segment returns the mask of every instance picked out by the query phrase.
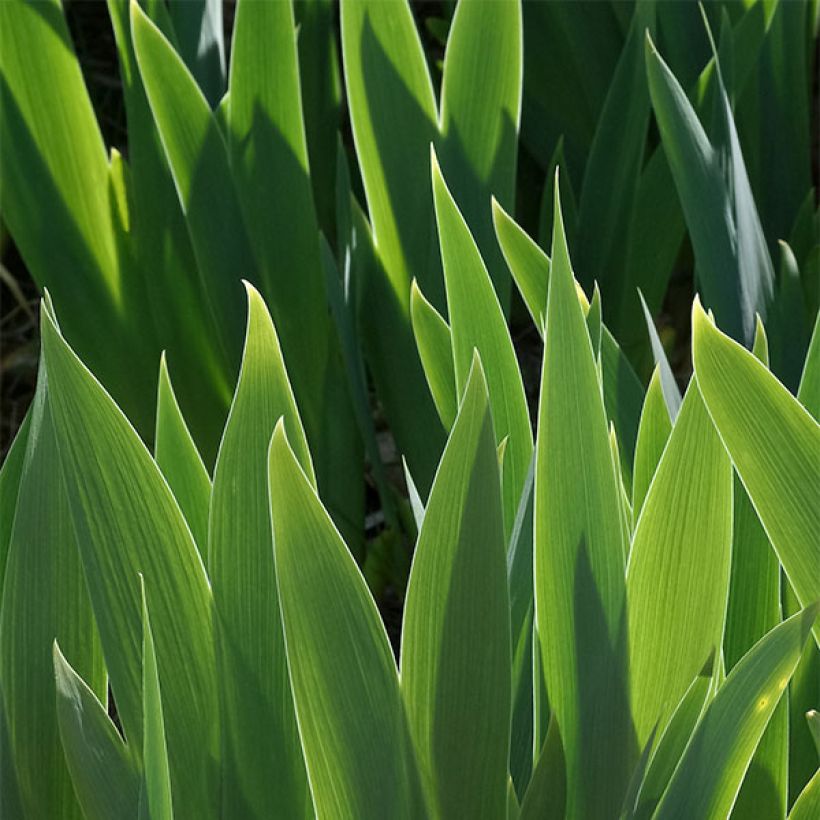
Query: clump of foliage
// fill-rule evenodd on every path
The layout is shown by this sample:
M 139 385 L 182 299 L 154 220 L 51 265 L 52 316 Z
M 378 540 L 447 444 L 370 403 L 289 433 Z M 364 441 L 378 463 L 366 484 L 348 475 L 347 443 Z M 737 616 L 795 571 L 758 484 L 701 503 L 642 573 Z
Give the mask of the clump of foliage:
M 409 4 L 341 0 L 339 35 L 354 152 L 337 138 L 342 99 L 331 3 L 239 2 L 227 66 L 219 3 L 109 0 L 128 108 L 129 156 L 105 152 L 57 1 L 0 3 L 0 136 L 5 220 L 42 291 L 39 381 L 32 406 L 0 471 L 0 813 L 5 817 L 562 818 L 813 818 L 820 812 L 820 650 L 820 333 L 817 314 L 817 221 L 808 165 L 808 56 L 817 18 L 811 3 L 710 4 L 703 14 L 664 3 L 574 5 L 463 1 L 426 24 L 445 47 L 438 91 Z M 412 542 L 400 644 L 395 653 L 379 613 L 371 571 L 389 540 L 366 544 L 362 532 L 365 453 L 388 532 Z M 691 304 L 692 376 L 683 392 L 653 321 L 688 231 L 698 295 Z M 519 299 L 533 323 L 541 365 L 533 413 L 511 334 L 509 312 Z M 771 174 L 760 157 L 762 122 L 773 104 L 795 116 L 795 148 Z M 403 456 L 409 500 L 385 476 L 371 414 L 368 375 Z M 558 32 L 586 32 L 564 63 Z M 779 90 L 756 111 L 743 101 L 762 88 Z M 526 176 L 537 166 L 545 183 L 528 202 Z M 707 46 L 689 53 L 694 18 Z M 771 260 L 772 241 L 785 238 L 777 272 Z M 575 70 L 589 60 L 605 73 Z

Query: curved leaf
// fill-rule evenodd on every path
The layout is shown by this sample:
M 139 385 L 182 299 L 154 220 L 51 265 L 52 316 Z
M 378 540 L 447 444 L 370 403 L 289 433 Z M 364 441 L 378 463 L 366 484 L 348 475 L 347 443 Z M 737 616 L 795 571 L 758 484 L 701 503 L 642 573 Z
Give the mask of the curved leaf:
M 433 191 L 447 294 L 447 301 L 452 337 L 454 369 L 458 394 L 463 394 L 472 360 L 474 348 L 478 350 L 486 371 L 495 437 L 498 443 L 509 436 L 502 488 L 504 504 L 505 537 L 509 538 L 532 452 L 532 432 L 522 378 L 502 309 L 476 244 L 445 182 L 433 152 L 432 157 Z
M 706 405 L 769 538 L 801 604 L 806 605 L 820 598 L 820 563 L 817 559 L 817 535 L 820 530 L 820 509 L 816 502 L 816 489 L 820 484 L 820 426 L 755 357 L 715 328 L 696 300 L 692 313 L 694 363 L 696 376 Z M 813 633 L 820 644 L 820 626 Z
M 567 768 L 567 817 L 610 817 L 613 805 L 621 804 L 637 753 L 631 733 L 626 695 L 623 619 L 625 614 L 624 554 L 620 493 L 610 447 L 607 421 L 589 334 L 575 288 L 561 219 L 560 200 L 556 193 L 552 264 L 547 309 L 545 346 L 540 395 L 535 481 L 535 604 L 547 690 L 561 731 Z
M 728 816 L 750 761 L 763 733 L 798 662 L 802 650 L 818 614 L 817 604 L 793 616 L 770 632 L 756 644 L 729 674 L 699 722 L 654 816 L 658 820 L 673 818 L 706 818 Z
M 450 327 L 436 309 L 424 296 L 414 278 L 411 287 L 411 320 L 418 350 L 429 388 L 443 425 L 448 432 L 455 421 L 458 405 L 453 357 L 452 335 Z
M 154 450 L 154 458 L 170 486 L 190 527 L 200 553 L 204 558 L 207 550 L 208 518 L 211 489 L 210 478 L 183 416 L 170 380 L 166 358 L 163 353 L 160 365 L 158 388 L 156 428 Z
M 269 485 L 276 571 L 290 676 L 301 741 L 317 815 L 321 817 L 410 818 L 424 815 L 423 800 L 400 692 L 398 674 L 381 618 L 360 572 L 289 445 L 281 420 L 274 431 L 269 458 Z
M 70 773 L 75 794 L 87 820 L 108 820 L 113 817 L 136 817 L 139 811 L 140 775 L 137 763 L 109 717 L 104 705 L 66 660 L 55 640 L 53 651 L 53 660 L 56 689 L 57 720 L 67 767 Z
M 210 772 L 217 746 L 215 723 L 217 704 L 211 612 L 211 596 L 204 568 L 184 517 L 154 461 L 121 411 L 61 337 L 48 310 L 41 313 L 44 356 L 60 460 L 83 567 L 118 710 L 129 743 L 142 748 L 142 675 L 141 662 L 142 618 L 140 598 L 135 580 L 139 572 L 145 576 L 152 613 L 159 674 L 167 716 L 166 729 L 174 801 L 179 816 L 210 817 L 216 804 Z
M 315 485 L 311 459 L 274 326 L 259 292 L 247 284 L 248 316 L 244 355 L 238 383 L 215 468 L 210 523 L 209 564 L 216 613 L 217 659 L 224 690 L 220 702 L 223 718 L 223 787 L 225 805 L 246 805 L 248 811 L 263 814 L 273 811 L 294 818 L 306 815 L 310 802 L 287 671 L 276 583 L 267 484 L 267 450 L 276 420 L 284 416 L 301 466 Z
M 419 762 L 438 818 L 505 816 L 510 735 L 511 669 L 510 620 L 500 483 L 486 385 L 479 358 L 476 352 L 458 415 L 440 464 L 424 514 L 409 579 L 402 634 L 401 686 Z
M 638 518 L 628 563 L 626 584 L 629 616 L 629 642 L 632 713 L 639 744 L 642 748 L 655 727 L 664 728 L 673 709 L 723 637 L 730 569 L 732 537 L 732 474 L 730 461 L 707 413 L 695 381 L 691 382 Z

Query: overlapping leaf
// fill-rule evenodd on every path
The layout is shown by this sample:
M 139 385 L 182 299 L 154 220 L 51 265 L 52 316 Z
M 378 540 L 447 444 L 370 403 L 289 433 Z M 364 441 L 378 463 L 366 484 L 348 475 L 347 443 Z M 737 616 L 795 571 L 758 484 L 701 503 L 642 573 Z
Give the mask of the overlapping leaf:
M 535 609 L 547 688 L 561 731 L 567 768 L 567 816 L 572 817 L 606 817 L 623 798 L 632 765 L 637 759 L 632 743 L 626 691 L 624 554 L 619 490 L 609 442 L 603 399 L 582 308 L 578 302 L 556 195 L 552 264 L 547 305 L 545 347 L 540 396 L 535 481 Z
M 284 417 L 300 464 L 315 485 L 312 462 L 273 323 L 258 292 L 248 285 L 248 322 L 242 368 L 215 469 L 210 524 L 208 560 L 216 613 L 217 661 L 223 688 L 221 707 L 223 719 L 223 790 L 226 807 L 242 802 L 251 811 L 263 814 L 274 809 L 293 818 L 305 815 L 311 802 L 299 743 L 286 662 L 277 592 L 267 488 L 268 446 L 276 419 Z
M 475 354 L 459 412 L 435 478 L 418 539 L 408 586 L 402 633 L 401 685 L 420 766 L 427 782 L 435 816 L 445 818 L 504 816 L 507 799 L 507 774 L 510 733 L 511 674 L 510 613 L 505 567 L 506 556 L 500 486 L 486 384 L 479 357 Z
M 801 604 L 806 605 L 820 598 L 820 565 L 817 548 L 817 535 L 820 530 L 820 509 L 816 503 L 816 489 L 820 484 L 820 426 L 753 355 L 719 331 L 696 302 L 693 311 L 693 355 L 697 379 L 707 408 L 793 588 Z M 820 628 L 815 628 L 815 638 L 820 644 Z
M 424 815 L 423 799 L 402 702 L 396 665 L 379 614 L 361 574 L 288 443 L 283 423 L 278 424 L 271 443 L 269 464 L 270 498 L 278 589 L 296 714 L 317 815 L 380 819 L 384 817 L 411 818 Z
M 217 752 L 217 703 L 211 619 L 211 595 L 203 565 L 183 515 L 154 461 L 121 411 L 62 338 L 49 311 L 41 312 L 45 367 L 48 379 L 51 411 L 71 515 L 118 712 L 129 743 L 142 747 L 142 613 L 137 577 L 144 574 L 152 613 L 159 675 L 167 717 L 166 727 L 171 779 L 178 816 L 210 817 L 215 807 L 211 771 Z

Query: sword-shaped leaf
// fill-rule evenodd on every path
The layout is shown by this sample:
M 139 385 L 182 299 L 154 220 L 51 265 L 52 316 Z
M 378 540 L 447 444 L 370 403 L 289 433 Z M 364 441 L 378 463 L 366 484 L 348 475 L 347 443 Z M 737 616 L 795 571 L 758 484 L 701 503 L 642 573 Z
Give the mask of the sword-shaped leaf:
M 783 620 L 781 601 L 781 574 L 780 565 L 741 481 L 734 476 L 734 491 L 732 567 L 724 644 L 724 656 L 727 669 L 731 670 L 754 643 Z M 745 778 L 733 811 L 735 820 L 771 815 L 783 816 L 786 811 L 788 784 L 788 704 L 784 698 L 772 716 Z M 758 320 L 753 353 L 762 362 L 768 366 L 767 340 L 762 323 Z
M 561 731 L 567 768 L 567 817 L 610 817 L 613 805 L 620 805 L 637 755 L 631 735 L 626 690 L 624 553 L 620 492 L 611 452 L 603 397 L 584 314 L 577 295 L 561 220 L 560 201 L 556 193 L 552 264 L 546 315 L 545 349 L 541 384 L 535 480 L 535 604 L 547 690 Z
M 503 816 L 506 808 L 511 709 L 511 655 L 510 618 L 500 481 L 486 385 L 480 360 L 476 352 L 458 414 L 436 475 L 416 546 L 407 592 L 402 637 L 401 684 L 417 755 L 435 815 L 442 818 L 494 818 Z
M 706 405 L 773 547 L 801 604 L 805 606 L 820 598 L 820 564 L 817 539 L 820 532 L 820 507 L 816 502 L 816 489 L 820 484 L 820 426 L 754 355 L 719 331 L 696 301 L 692 311 L 693 355 L 696 376 Z M 820 627 L 815 627 L 815 638 L 820 645 Z
M 359 569 L 291 449 L 281 420 L 274 432 L 269 455 L 269 485 L 277 581 L 290 676 L 300 737 L 318 817 L 411 818 L 425 815 L 421 788 L 401 697 L 396 666 L 381 618 Z
M 62 338 L 48 309 L 41 310 L 41 324 L 50 403 L 65 484 L 87 584 L 118 711 L 128 742 L 142 749 L 142 617 L 140 595 L 135 579 L 142 572 L 146 581 L 166 717 L 168 752 L 177 815 L 208 818 L 216 807 L 211 770 L 216 753 L 216 726 L 217 704 L 211 612 L 211 595 L 204 568 L 187 524 L 158 467 L 122 412 Z
M 139 808 L 140 786 L 140 773 L 137 760 L 125 743 L 108 715 L 106 708 L 65 658 L 56 642 L 53 649 L 54 674 L 56 679 L 56 698 L 57 718 L 65 759 L 79 804 L 87 820 L 107 820 L 114 817 L 137 817 Z
M 763 637 L 744 657 L 729 674 L 699 722 L 654 816 L 658 820 L 723 817 L 730 813 L 746 771 L 763 733 L 793 673 L 818 612 L 816 604 L 790 618 Z
M 690 385 L 637 521 L 627 571 L 631 695 L 632 713 L 639 745 L 642 749 L 655 727 L 664 728 L 674 708 L 717 645 L 722 642 L 730 569 L 732 534 L 732 467 L 693 379 Z
M 432 157 L 433 191 L 447 295 L 447 304 L 451 327 L 456 388 L 459 394 L 463 394 L 475 349 L 479 351 L 486 372 L 493 425 L 497 443 L 509 436 L 504 468 L 503 485 L 505 536 L 509 538 L 532 453 L 532 432 L 522 378 L 504 315 L 476 243 L 445 182 L 433 152 Z
M 172 797 L 163 712 L 154 643 L 150 623 L 143 579 L 140 575 L 140 584 L 142 603 L 143 633 L 143 725 L 144 729 L 142 762 L 143 770 L 140 798 L 140 820 L 173 820 Z
M 454 366 L 452 333 L 450 327 L 437 310 L 425 297 L 414 278 L 411 287 L 411 319 L 416 343 L 429 388 L 444 428 L 449 431 L 455 420 L 458 404 Z
M 210 523 L 209 564 L 216 613 L 217 661 L 223 688 L 221 707 L 223 718 L 223 769 L 222 786 L 227 806 L 241 803 L 259 814 L 274 811 L 293 818 L 305 815 L 310 803 L 288 676 L 277 592 L 267 487 L 268 447 L 276 420 L 283 416 L 300 463 L 315 486 L 311 459 L 274 326 L 259 293 L 248 285 L 248 320 L 244 354 L 237 388 L 215 467 Z
M 51 394 L 42 361 L 33 406 L 11 530 L 0 617 L 0 708 L 4 713 L 4 738 L 0 739 L 0 754 L 10 754 L 25 815 L 59 818 L 76 818 L 80 815 L 59 738 L 54 691 L 52 644 L 57 638 L 99 697 L 105 695 L 106 678 L 100 645 L 89 600 L 60 462 L 51 410 Z M 0 792 L 13 789 L 4 769 Z
M 733 337 L 751 345 L 754 337 L 756 312 L 764 318 L 773 294 L 774 273 L 750 187 L 727 94 L 717 67 L 719 104 L 717 113 L 719 140 L 710 141 L 684 91 L 647 37 L 646 59 L 650 93 L 664 148 L 680 198 L 695 253 L 698 278 L 709 306 L 713 308 L 720 323 L 727 327 Z
M 633 524 L 636 523 L 658 465 L 672 429 L 668 407 L 663 392 L 659 367 L 656 366 L 647 389 L 639 425 L 636 444 L 633 474 L 632 506 L 633 512 Z
M 256 272 L 241 214 L 224 138 L 206 99 L 180 57 L 159 29 L 140 8 L 136 0 L 131 0 L 130 17 L 133 42 L 140 73 L 186 220 L 202 283 L 202 290 L 217 331 L 222 358 L 226 372 L 234 372 L 238 362 L 241 334 L 242 296 L 239 277 L 253 278 Z
M 207 549 L 208 519 L 211 488 L 210 478 L 183 416 L 170 380 L 166 358 L 163 353 L 160 364 L 154 456 L 179 504 L 192 532 L 200 554 L 205 558 Z

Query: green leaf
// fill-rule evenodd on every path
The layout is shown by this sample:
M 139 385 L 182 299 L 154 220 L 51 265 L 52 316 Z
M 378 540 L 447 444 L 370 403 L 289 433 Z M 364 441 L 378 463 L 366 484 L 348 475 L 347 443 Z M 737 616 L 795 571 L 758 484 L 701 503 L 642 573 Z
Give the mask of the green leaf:
M 707 413 L 695 381 L 691 382 L 638 518 L 629 559 L 626 584 L 629 613 L 629 642 L 632 716 L 641 749 L 655 727 L 665 727 L 673 709 L 716 646 L 722 642 L 731 560 L 732 530 L 732 475 L 730 461 Z
M 696 300 L 693 310 L 693 355 L 696 376 L 707 407 L 773 547 L 801 604 L 806 605 L 820 598 L 820 564 L 817 560 L 817 534 L 820 530 L 820 509 L 816 503 L 815 488 L 820 485 L 820 426 L 753 355 L 723 334 L 714 326 Z M 820 644 L 820 628 L 815 629 L 815 638 Z
M 373 0 L 345 0 L 340 5 L 340 22 L 345 84 L 351 124 L 372 230 L 372 248 L 364 224 L 354 225 L 357 236 L 359 271 L 354 270 L 360 294 L 359 316 L 365 353 L 399 448 L 406 457 L 421 490 L 428 491 L 444 439 L 443 433 L 429 435 L 438 425 L 436 411 L 429 396 L 410 326 L 410 286 L 413 276 L 438 310 L 444 309 L 444 287 L 435 243 L 430 180 L 418 169 L 427 165 L 430 144 L 436 138 L 438 117 L 434 91 L 408 1 L 387 4 Z
M 228 117 L 231 166 L 250 239 L 259 267 L 259 282 L 274 319 L 314 458 L 322 493 L 337 518 L 340 513 L 353 519 L 358 530 L 357 506 L 361 505 L 360 451 L 344 371 L 338 367 L 339 348 L 334 326 L 327 310 L 328 297 L 310 177 L 301 96 L 293 10 L 291 2 L 260 3 L 252 2 L 238 5 L 232 47 Z
M 361 346 L 373 380 L 375 390 L 383 405 L 399 450 L 406 457 L 420 488 L 428 492 L 446 436 L 430 394 L 412 332 L 396 331 L 405 321 L 404 310 L 388 280 L 367 219 L 354 196 L 347 192 L 352 226 L 349 244 L 349 280 L 354 299 L 354 311 L 359 325 Z
M 638 292 L 646 323 L 655 364 L 659 368 L 661 386 L 670 419 L 674 423 L 680 408 L 682 400 L 680 390 L 667 358 L 665 349 L 659 337 L 650 311 L 640 290 Z
M 140 575 L 140 583 L 142 603 L 143 633 L 142 655 L 143 659 L 143 772 L 140 799 L 140 817 L 146 820 L 172 820 L 173 815 L 171 788 L 162 704 L 154 643 L 150 623 L 144 581 Z
M 7 452 L 0 469 L 0 606 L 2 602 L 2 591 L 14 517 L 14 513 L 16 508 L 20 482 L 26 450 L 31 419 L 30 409 L 26 414 Z
M 601 337 L 604 400 L 608 416 L 615 425 L 621 447 L 621 465 L 626 484 L 631 487 L 631 474 L 639 420 L 643 401 L 643 388 L 637 376 L 608 328 L 604 324 Z M 543 337 L 550 266 L 550 260 L 538 246 L 500 206 L 496 205 L 493 210 L 498 240 L 519 290 L 539 332 Z M 577 294 L 586 312 L 590 308 L 582 288 L 576 284 Z
M 106 676 L 97 633 L 87 592 L 58 455 L 45 369 L 41 366 L 30 421 L 10 539 L 0 614 L 0 708 L 3 712 L 8 753 L 13 761 L 22 809 L 26 815 L 59 818 L 78 818 L 80 814 L 59 739 L 54 694 L 52 642 L 59 640 L 98 695 L 104 694 Z M 0 783 L 3 793 L 13 785 Z
M 145 15 L 135 0 L 131 0 L 131 29 L 138 66 L 189 231 L 207 306 L 217 331 L 219 347 L 225 372 L 234 372 L 239 356 L 242 308 L 242 296 L 238 281 L 240 274 L 252 279 L 256 269 L 250 250 L 229 163 L 226 145 L 216 120 L 205 98 L 179 56 L 157 26 Z
M 468 227 L 448 189 L 433 152 L 432 161 L 433 188 L 452 336 L 454 368 L 457 392 L 463 394 L 475 348 L 481 355 L 487 378 L 496 443 L 509 436 L 502 488 L 504 507 L 505 537 L 509 538 L 532 453 L 532 431 L 522 379 L 512 342 L 501 307 L 478 249 Z
M 769 326 L 772 338 L 771 349 L 771 369 L 789 390 L 794 393 L 798 388 L 809 342 L 806 324 L 807 309 L 798 265 L 794 253 L 788 244 L 782 240 L 778 242 L 780 253 L 777 287 L 770 313 Z
M 205 558 L 207 549 L 209 508 L 211 491 L 211 480 L 191 435 L 176 398 L 168 370 L 167 359 L 163 353 L 160 364 L 157 404 L 157 413 L 154 455 L 156 462 L 169 484 L 191 529 L 200 554 Z
M 507 773 L 510 737 L 511 670 L 510 619 L 500 482 L 486 384 L 481 364 L 476 352 L 456 420 L 436 475 L 416 546 L 407 592 L 402 635 L 401 685 L 419 763 L 436 817 L 504 817 L 507 798 Z
M 498 241 L 508 267 L 527 308 L 539 332 L 543 334 L 543 318 L 547 301 L 550 259 L 494 198 L 492 204 L 493 218 Z
M 389 5 L 373 0 L 343 0 L 340 12 L 341 34 L 345 79 L 352 129 L 376 245 L 392 289 L 407 316 L 410 282 L 414 275 L 436 307 L 443 307 L 443 284 L 436 264 L 430 265 L 432 205 L 428 180 L 418 172 L 419 163 L 426 163 L 430 145 L 436 137 L 438 117 L 436 101 L 424 54 L 409 4 L 404 0 Z
M 441 135 L 439 152 L 450 188 L 475 239 L 504 312 L 509 312 L 510 294 L 509 277 L 495 238 L 488 199 L 491 194 L 510 210 L 514 205 L 518 134 L 521 106 L 523 58 L 522 10 L 520 2 L 485 3 L 468 1 L 457 4 L 453 17 L 444 58 L 439 125 Z
M 815 323 L 798 390 L 798 399 L 815 420 L 820 420 L 820 313 L 815 321 Z
M 817 771 L 798 797 L 793 806 L 788 816 L 789 820 L 810 820 L 817 817 L 820 812 L 820 768 Z
M 728 98 L 718 70 L 718 141 L 710 141 L 684 91 L 656 50 L 651 39 L 647 38 L 646 59 L 650 93 L 664 148 L 680 198 L 695 253 L 698 279 L 708 305 L 714 309 L 719 322 L 727 327 L 732 336 L 750 345 L 754 338 L 756 312 L 764 318 L 773 294 L 774 273 L 750 187 Z
M 647 743 L 652 749 L 649 765 L 637 792 L 634 809 L 626 815 L 637 820 L 651 817 L 673 774 L 700 717 L 713 694 L 714 655 L 712 656 L 692 682 L 679 702 L 667 724 L 655 741 L 657 733 L 653 730 Z
M 729 674 L 699 722 L 654 816 L 660 820 L 671 818 L 700 818 L 728 816 L 750 761 L 771 716 L 794 670 L 818 612 L 817 604 L 788 619 L 771 631 L 754 646 Z
M 49 289 L 63 312 L 64 331 L 84 357 L 134 417 L 142 430 L 149 434 L 152 411 L 152 384 L 159 350 L 145 297 L 143 277 L 131 278 L 119 262 L 108 156 L 59 0 L 33 4 L 20 0 L 0 4 L 0 171 L 3 181 L 3 219 L 38 287 Z M 135 314 L 143 318 L 139 334 L 123 333 L 123 317 Z
M 225 63 L 222 3 L 217 0 L 169 0 L 169 10 L 174 29 L 179 41 L 179 53 L 194 76 L 212 106 L 215 106 L 224 92 L 226 68 Z
M 556 193 L 552 265 L 547 310 L 545 348 L 540 395 L 535 482 L 535 588 L 536 622 L 547 626 L 540 633 L 542 659 L 550 701 L 561 730 L 567 769 L 567 816 L 572 817 L 611 816 L 612 805 L 620 805 L 637 754 L 632 745 L 625 688 L 625 662 L 622 631 L 625 605 L 623 532 L 621 527 L 620 492 L 610 448 L 603 398 L 583 311 L 578 301 L 561 221 L 560 202 Z
M 342 83 L 337 42 L 336 19 L 336 4 L 329 0 L 300 0 L 294 4 L 298 30 L 298 47 L 305 126 L 310 162 L 310 174 L 317 215 L 323 232 L 332 246 L 337 247 L 342 244 L 336 234 L 335 192 L 337 168 L 337 135 L 342 114 L 341 102 Z
M 186 814 L 209 817 L 215 805 L 210 772 L 216 753 L 215 721 L 217 712 L 210 592 L 204 569 L 187 524 L 160 471 L 124 415 L 60 336 L 49 311 L 42 309 L 41 324 L 50 403 L 65 484 L 84 571 L 120 718 L 128 741 L 142 748 L 141 602 L 134 580 L 139 572 L 145 576 L 152 613 L 159 672 L 165 706 L 168 751 L 175 805 Z
M 279 422 L 274 432 L 269 456 L 269 482 L 276 571 L 290 676 L 300 735 L 317 816 L 382 819 L 386 816 L 408 818 L 424 815 L 423 800 L 400 693 L 397 671 L 382 621 L 361 574 L 286 439 L 284 424 Z
M 646 394 L 638 430 L 633 473 L 632 505 L 633 513 L 633 525 L 636 524 L 646 496 L 672 429 L 668 407 L 663 391 L 659 366 L 655 366 Z
M 209 312 L 183 212 L 137 66 L 131 32 L 129 0 L 108 0 L 108 7 L 118 51 L 128 131 L 127 224 L 123 230 L 121 259 L 125 274 L 144 284 L 157 337 L 157 348 L 144 375 L 155 389 L 156 361 L 161 349 L 167 350 L 174 367 L 175 386 L 185 416 L 206 462 L 212 465 L 232 392 L 234 374 L 227 371 L 219 350 L 216 318 Z M 132 312 L 120 318 L 120 331 L 131 345 L 145 334 L 145 314 Z M 144 3 L 147 12 L 172 44 L 176 42 L 165 2 Z M 129 350 L 126 369 L 132 382 L 134 362 Z M 140 431 L 147 439 L 154 432 L 148 425 Z M 147 424 L 154 425 L 153 406 Z M 140 399 L 145 402 L 150 391 L 146 389 Z
M 442 424 L 449 431 L 455 420 L 458 404 L 454 366 L 452 334 L 450 327 L 436 309 L 424 296 L 414 278 L 411 287 L 411 318 L 413 330 L 420 357 L 430 391 Z
M 372 479 L 376 486 L 387 525 L 395 530 L 399 528 L 394 495 L 389 487 L 376 436 L 365 369 L 355 322 L 355 300 L 350 291 L 349 264 L 346 269 L 346 280 L 341 278 L 332 250 L 323 235 L 321 241 L 321 255 L 325 278 L 328 301 L 338 337 L 341 357 L 345 369 L 333 368 L 337 384 L 344 384 L 344 392 L 350 394 L 350 406 L 360 433 Z M 327 503 L 330 507 L 334 500 L 330 495 L 333 489 L 346 480 L 347 475 L 353 480 L 353 473 L 361 467 L 358 457 L 350 459 L 349 465 L 343 465 L 345 453 L 341 452 L 327 461 L 339 470 L 336 476 L 331 476 L 335 483 L 325 490 Z M 351 521 L 356 530 L 351 537 L 361 540 L 361 520 Z M 325 414 L 341 416 L 338 407 L 330 407 L 327 401 Z M 335 449 L 335 436 L 328 432 L 325 441 L 325 445 Z M 347 510 L 347 515 L 352 518 L 353 510 Z M 360 478 L 357 471 L 354 483 Z M 358 445 L 354 442 L 354 448 L 358 452 Z
M 545 740 L 537 758 L 532 777 L 521 803 L 520 820 L 559 820 L 565 817 L 566 791 L 566 778 L 565 763 L 560 733 L 554 716 L 550 721 Z
M 606 302 L 616 305 L 624 286 L 630 227 L 644 154 L 650 107 L 642 50 L 644 33 L 655 28 L 655 0 L 640 0 L 636 4 L 627 38 L 609 84 L 606 98 L 598 120 L 585 168 L 579 206 L 578 241 L 572 246 L 578 248 L 577 264 L 583 284 L 588 287 L 596 280 L 600 285 Z
M 113 817 L 137 817 L 139 812 L 140 774 L 137 762 L 109 717 L 105 707 L 94 693 L 66 660 L 55 640 L 53 651 L 53 663 L 56 682 L 56 715 L 66 763 L 80 807 L 88 820 L 107 820 Z
M 820 714 L 815 710 L 809 710 L 806 714 L 806 720 L 817 750 L 818 755 L 820 756 Z
M 425 505 L 420 495 L 407 465 L 406 461 L 402 456 L 402 463 L 409 502 L 413 516 L 413 518 L 417 531 L 420 530 L 424 518 L 425 510 Z
M 524 89 L 523 142 L 544 168 L 559 136 L 563 134 L 569 167 L 562 167 L 562 176 L 569 170 L 575 179 L 579 179 L 624 41 L 623 32 L 611 3 L 580 4 L 527 3 L 523 4 L 525 44 Z
M 734 476 L 734 499 L 732 565 L 724 646 L 724 656 L 727 669 L 731 669 L 754 643 L 782 621 L 780 565 L 740 479 Z M 745 778 L 733 810 L 734 819 L 785 815 L 788 789 L 788 704 L 785 698 L 773 714 Z M 759 318 L 753 353 L 764 365 L 768 363 L 767 339 Z
M 248 316 L 245 349 L 237 387 L 215 468 L 210 523 L 209 566 L 216 615 L 217 659 L 223 690 L 221 705 L 223 720 L 223 791 L 227 805 L 246 805 L 249 811 L 263 814 L 273 811 L 292 818 L 304 816 L 310 807 L 307 778 L 299 745 L 277 595 L 270 515 L 267 500 L 267 450 L 276 420 L 284 416 L 300 464 L 315 487 L 311 458 L 274 326 L 259 293 L 247 284 Z
M 820 651 L 814 642 L 810 641 L 804 648 L 796 670 L 789 684 L 788 703 L 789 718 L 788 785 L 789 804 L 793 803 L 816 771 L 818 763 L 818 751 L 816 739 L 812 734 L 813 724 L 806 719 L 808 714 L 820 703 Z M 800 611 L 800 606 L 790 585 L 786 583 L 783 586 L 783 605 L 785 614 L 790 615 Z

